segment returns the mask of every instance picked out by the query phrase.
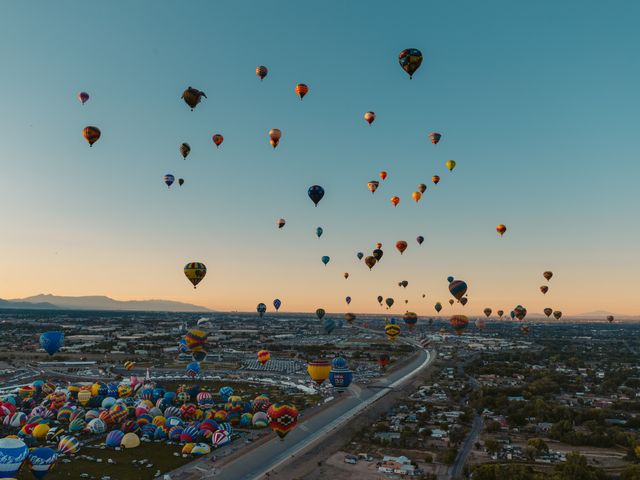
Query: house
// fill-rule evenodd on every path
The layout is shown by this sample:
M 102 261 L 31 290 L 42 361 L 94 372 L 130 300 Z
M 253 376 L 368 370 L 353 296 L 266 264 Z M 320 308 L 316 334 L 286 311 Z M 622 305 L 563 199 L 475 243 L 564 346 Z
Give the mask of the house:
M 379 440 L 383 442 L 387 442 L 391 443 L 392 442 L 399 441 L 401 436 L 400 433 L 396 432 L 377 432 L 374 434 L 374 438 Z
M 378 468 L 378 471 L 384 473 L 393 473 L 401 475 L 412 476 L 416 475 L 417 473 L 415 466 L 411 464 L 410 459 L 405 456 L 394 457 L 390 456 L 384 456 L 382 461 Z

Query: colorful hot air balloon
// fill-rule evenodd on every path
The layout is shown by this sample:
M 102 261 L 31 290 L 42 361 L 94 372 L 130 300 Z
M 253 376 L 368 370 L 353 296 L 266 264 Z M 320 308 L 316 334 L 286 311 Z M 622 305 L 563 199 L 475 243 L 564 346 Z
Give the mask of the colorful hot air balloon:
M 281 300 L 276 298 L 273 302 L 273 305 L 276 311 L 278 311 L 281 305 Z
M 526 317 L 527 313 L 527 309 L 520 305 L 519 305 L 515 307 L 513 311 L 515 315 L 515 319 L 516 318 L 520 321 L 521 321 Z
M 317 205 L 324 196 L 325 193 L 324 188 L 318 185 L 314 185 L 308 188 L 308 195 L 315 205 L 317 208 Z
M 457 163 L 453 160 L 447 160 L 445 163 L 446 168 L 450 171 L 451 171 L 455 168 L 456 164 Z
M 398 60 L 400 65 L 405 72 L 409 75 L 411 80 L 413 74 L 415 73 L 420 66 L 423 60 L 423 56 L 420 50 L 414 48 L 410 48 L 402 51 L 399 55 Z
M 513 320 L 515 319 L 515 312 L 513 309 L 510 313 L 510 317 L 512 321 Z
M 392 307 L 394 303 L 394 299 L 390 297 L 385 299 L 385 302 L 388 308 L 390 308 Z
M 50 355 L 52 355 L 59 351 L 62 346 L 64 342 L 64 333 L 59 331 L 50 331 L 42 333 L 39 340 L 42 348 Z
M 379 177 L 384 181 L 387 177 L 388 175 L 386 171 L 382 171 L 380 172 L 379 173 Z
M 356 255 L 359 260 L 363 260 L 362 259 L 364 256 L 363 252 L 358 252 Z
M 197 262 L 192 262 L 185 265 L 184 270 L 184 274 L 193 285 L 195 289 L 205 276 L 207 272 L 207 268 L 203 263 Z
M 467 290 L 467 285 L 464 281 L 458 280 L 454 280 L 452 279 L 449 284 L 449 290 L 453 297 L 460 301 L 462 297 L 466 294 Z M 453 277 L 448 277 L 451 278 Z
M 503 236 L 507 229 L 505 225 L 504 224 L 500 224 L 496 226 L 496 231 L 501 235 L 499 236 Z
M 403 316 L 403 319 L 405 323 L 408 327 L 410 331 L 414 328 L 417 322 L 418 318 L 417 314 L 415 312 L 411 312 L 407 311 Z
M 318 319 L 322 320 L 326 313 L 324 309 L 322 308 L 318 308 L 315 313 Z
M 83 129 L 82 133 L 85 140 L 89 143 L 90 147 L 101 137 L 101 132 L 99 128 L 94 126 L 88 126 Z
M 614 320 L 614 316 L 612 315 L 608 315 L 606 318 L 606 320 L 610 323 L 612 323 Z
M 367 256 L 364 260 L 364 262 L 368 267 L 371 270 L 376 263 L 377 261 L 375 257 L 373 256 Z
M 331 384 L 337 392 L 344 392 L 352 382 L 353 377 L 353 373 L 350 369 L 346 367 L 346 361 L 342 357 L 338 357 L 332 361 L 333 365 L 329 375 L 329 380 Z
M 416 203 L 421 199 L 422 195 L 419 191 L 416 191 L 412 193 L 412 197 Z
M 125 361 L 123 364 L 124 368 L 127 370 L 132 370 L 135 366 L 135 362 L 131 361 Z
M 256 308 L 256 310 L 258 313 L 260 318 L 262 318 L 263 317 L 265 312 L 266 312 L 266 305 L 263 303 L 259 303 Z
M 40 448 L 35 448 L 30 451 L 28 455 L 27 463 L 34 477 L 39 480 L 44 478 L 55 466 L 57 462 L 58 456 L 57 452 L 50 448 L 42 447 Z M 2 470 L 2 466 L 0 464 L 0 474 L 6 474 Z
M 257 354 L 257 359 L 260 364 L 265 365 L 270 358 L 270 352 L 266 350 L 260 350 Z
M 423 236 L 420 236 L 416 237 L 416 240 L 419 245 L 420 245 L 424 242 L 424 238 Z
M 391 197 L 390 201 L 393 205 L 395 208 L 400 202 L 400 198 L 398 196 L 395 196 Z
M 437 175 L 433 175 L 435 176 L 432 176 L 432 181 L 436 186 L 439 183 L 440 179 L 441 178 Z
M 297 408 L 291 404 L 277 403 L 270 406 L 267 412 L 270 428 L 283 440 L 286 435 L 296 426 L 299 413 Z
M 205 93 L 193 87 L 189 86 L 182 94 L 182 98 L 184 101 L 191 109 L 193 111 L 196 106 L 200 103 L 202 97 L 207 98 Z
M 220 134 L 214 134 L 212 137 L 213 142 L 216 146 L 218 148 L 223 143 L 224 139 L 224 137 Z
M 442 309 L 443 308 L 441 303 L 439 302 L 437 302 L 434 306 L 435 309 L 438 314 Z
M 374 180 L 370 181 L 367 183 L 368 188 L 372 194 L 376 191 L 379 185 L 379 182 Z
M 199 375 L 201 370 L 199 362 L 194 361 L 187 364 L 186 369 L 185 369 L 188 376 L 194 378 Z
M 442 136 L 440 133 L 435 132 L 431 132 L 429 135 L 429 140 L 430 138 L 431 143 L 435 145 L 438 144 Z
M 182 186 L 184 184 L 184 180 L 183 178 L 179 178 L 178 181 L 179 186 Z
M 63 436 L 60 440 L 57 447 L 58 452 L 62 454 L 73 454 L 78 452 L 80 448 L 80 444 L 79 440 L 75 437 L 71 436 Z
M 488 307 L 484 309 L 483 312 L 487 318 L 491 315 L 492 311 L 492 309 Z
M 408 245 L 409 244 L 405 241 L 401 240 L 396 242 L 396 248 L 400 253 L 401 255 L 407 249 Z
M 548 286 L 544 285 L 539 287 L 541 292 L 544 294 L 546 294 L 548 292 L 549 288 Z
M 418 190 L 422 195 L 427 189 L 427 185 L 423 183 L 419 184 L 418 185 Z
M 396 320 L 389 320 L 389 322 L 385 325 L 384 330 L 385 328 L 385 334 L 386 334 L 389 341 L 394 342 L 397 338 L 400 333 L 400 326 L 394 321 Z
M 282 218 L 281 218 L 277 220 L 277 225 L 279 229 L 281 229 L 285 226 L 286 222 L 286 220 Z
M 553 312 L 553 309 L 551 308 L 544 308 L 544 315 L 545 313 L 546 317 L 550 317 Z
M 553 273 L 550 271 L 546 271 L 544 272 L 543 273 L 543 277 L 548 281 L 553 277 Z
M 319 385 L 321 385 L 328 377 L 329 373 L 331 369 L 331 365 L 328 361 L 324 360 L 317 360 L 308 363 L 307 371 L 311 379 Z
M 373 123 L 376 117 L 376 116 L 374 112 L 369 111 L 364 114 L 364 118 L 366 122 L 370 125 Z
M 169 189 L 171 186 L 176 179 L 176 177 L 175 177 L 169 173 L 167 173 L 162 179 Z
M 321 227 L 317 227 L 316 230 L 316 235 L 319 239 L 321 237 L 323 233 L 323 229 Z
M 295 90 L 296 94 L 299 96 L 300 100 L 302 100 L 309 90 L 308 86 L 305 84 L 301 83 L 296 85 Z
M 325 255 L 326 256 L 322 256 L 321 259 L 322 263 L 326 266 L 329 262 L 330 261 L 330 257 Z
M 268 72 L 268 71 L 267 67 L 263 66 L 258 66 L 256 69 L 256 74 L 260 79 L 261 81 L 267 76 Z
M 29 452 L 27 445 L 21 440 L 17 438 L 6 438 L 0 438 L 0 474 L 4 478 L 10 479 L 17 476 L 18 471 L 27 457 Z
M 206 344 L 208 338 L 208 334 L 204 331 L 199 329 L 192 329 L 184 336 L 185 345 L 187 349 L 196 352 L 203 350 Z
M 90 96 L 87 92 L 82 91 L 77 94 L 77 95 L 78 100 L 80 101 L 83 106 L 88 100 L 89 100 Z
M 562 316 L 562 312 L 560 311 L 555 311 L 554 310 L 553 315 L 556 320 L 559 320 Z
M 274 149 L 278 146 L 281 136 L 281 130 L 274 128 L 269 131 L 270 143 Z
M 467 328 L 469 321 L 467 316 L 463 315 L 453 315 L 450 319 L 450 324 L 454 330 L 457 335 L 461 335 L 463 331 Z
M 183 156 L 183 159 L 186 159 L 189 154 L 191 150 L 190 145 L 187 143 L 182 143 L 180 146 L 179 150 L 181 155 Z

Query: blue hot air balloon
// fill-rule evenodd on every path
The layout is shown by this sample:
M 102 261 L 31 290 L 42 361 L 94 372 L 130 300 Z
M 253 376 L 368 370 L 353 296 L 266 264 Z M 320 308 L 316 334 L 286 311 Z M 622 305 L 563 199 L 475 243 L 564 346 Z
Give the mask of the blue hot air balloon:
M 330 259 L 330 257 L 325 255 L 321 259 L 323 263 L 325 266 L 329 263 Z
M 317 227 L 316 230 L 316 234 L 319 239 L 321 237 L 323 233 L 323 229 L 321 227 Z
M 13 438 L 2 438 L 0 441 L 0 475 L 4 478 L 12 478 L 17 476 L 17 473 L 25 459 L 28 457 L 29 450 L 26 444 L 21 440 Z
M 186 368 L 186 373 L 191 377 L 196 377 L 200 372 L 200 365 L 199 363 L 194 361 L 194 362 L 189 363 Z
M 330 334 L 335 330 L 336 326 L 335 320 L 329 317 L 325 317 L 322 321 L 322 326 L 325 332 L 325 333 Z
M 28 463 L 32 473 L 35 478 L 40 479 L 44 478 L 54 467 L 58 459 L 58 455 L 56 451 L 50 448 L 44 447 L 40 448 L 36 448 L 30 451 L 28 455 Z
M 274 308 L 278 311 L 281 305 L 281 300 L 279 299 L 275 299 L 273 302 Z
M 227 386 L 220 388 L 219 393 L 220 396 L 225 403 L 227 402 L 230 396 L 233 396 L 234 392 L 234 388 Z
M 316 207 L 317 207 L 317 205 L 323 197 L 325 193 L 324 188 L 318 185 L 312 185 L 308 190 L 308 194 L 309 198 L 313 201 Z
M 346 368 L 347 364 L 346 360 L 341 356 L 336 356 L 332 361 L 332 367 L 335 368 Z
M 175 179 L 174 175 L 170 174 L 166 174 L 163 178 L 165 184 L 170 188 L 170 186 L 174 183 Z
M 343 367 L 339 367 L 333 366 L 329 374 L 329 380 L 331 384 L 337 392 L 342 392 L 346 390 L 351 383 L 353 378 L 353 373 L 349 368 Z
M 57 331 L 48 331 L 41 334 L 40 339 L 40 344 L 43 349 L 50 355 L 52 355 L 59 351 L 62 346 L 64 342 L 64 333 Z

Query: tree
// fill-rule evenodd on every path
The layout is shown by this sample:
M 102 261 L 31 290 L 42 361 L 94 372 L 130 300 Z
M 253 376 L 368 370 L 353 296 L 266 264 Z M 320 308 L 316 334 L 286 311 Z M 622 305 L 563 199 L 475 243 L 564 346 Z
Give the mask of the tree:
M 620 480 L 640 480 L 640 465 L 633 464 L 625 467 L 620 476 Z
M 513 464 L 508 465 L 483 464 L 473 470 L 473 480 L 542 480 L 546 478 L 543 474 L 536 474 L 531 467 Z
M 584 480 L 604 480 L 607 478 L 605 473 L 602 470 L 591 467 L 587 464 L 587 459 L 577 452 L 572 452 L 567 455 L 565 464 L 556 465 L 554 475 L 552 478 L 555 480 L 573 480 L 577 479 Z
M 484 443 L 485 448 L 489 454 L 496 454 L 501 451 L 501 447 L 499 443 L 496 440 L 492 439 L 487 439 Z
M 548 446 L 544 440 L 540 438 L 532 438 L 528 440 L 527 445 L 534 448 L 536 451 L 537 455 L 540 455 L 544 453 L 547 453 L 549 450 Z

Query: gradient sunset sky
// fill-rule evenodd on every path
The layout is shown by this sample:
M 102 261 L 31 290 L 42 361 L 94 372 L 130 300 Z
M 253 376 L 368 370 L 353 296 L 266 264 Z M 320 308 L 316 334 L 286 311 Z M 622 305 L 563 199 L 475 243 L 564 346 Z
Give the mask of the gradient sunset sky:
M 345 311 L 344 297 L 351 295 L 353 312 L 381 312 L 376 296 L 395 297 L 397 314 L 408 308 L 421 315 L 432 314 L 435 301 L 448 302 L 447 275 L 469 283 L 469 305 L 446 311 L 477 313 L 487 306 L 509 312 L 517 303 L 536 313 L 548 306 L 572 314 L 601 309 L 623 314 L 640 314 L 640 296 L 635 293 L 640 272 L 639 177 L 640 38 L 638 2 L 552 1 L 466 1 L 187 2 L 131 1 L 89 2 L 3 2 L 0 17 L 0 151 L 1 173 L 0 298 L 17 298 L 45 292 L 63 295 L 108 295 L 118 299 L 170 298 L 223 310 L 254 310 L 256 303 L 281 298 L 284 311 Z M 398 67 L 397 54 L 405 48 L 420 48 L 425 61 L 412 80 Z M 195 291 L 181 271 L 188 261 L 204 261 L 209 274 Z M 367 254 L 381 241 L 385 256 L 371 272 L 355 257 L 358 250 Z M 193 113 L 179 98 L 189 84 L 208 95 Z M 80 134 L 86 124 L 100 127 L 103 137 L 90 149 Z M 316 209 L 306 195 L 312 184 L 322 185 L 327 193 Z M 373 196 L 365 186 L 382 169 L 390 174 Z M 268 131 L 273 127 L 284 131 L 276 151 L 269 146 Z M 547 268 L 555 273 L 546 297 L 538 291 Z M 422 181 L 429 186 L 420 204 L 411 201 L 411 194 Z M 161 180 L 166 172 L 186 180 L 168 190 Z M 301 103 L 293 90 L 297 82 L 309 84 L 310 92 Z M 193 150 L 185 162 L 177 151 L 181 142 L 189 142 Z M 444 134 L 440 144 L 433 147 L 426 136 L 433 130 Z M 253 70 L 266 64 L 270 75 L 260 83 Z M 92 97 L 83 107 L 74 96 L 85 89 Z M 401 238 L 410 246 L 401 257 L 393 246 Z M 215 132 L 226 138 L 218 150 L 210 139 Z M 368 109 L 377 112 L 371 127 L 362 118 Z M 499 222 L 509 227 L 503 239 L 494 230 Z M 443 165 L 452 158 L 459 164 L 452 174 Z M 435 173 L 443 178 L 436 188 L 429 181 Z M 399 195 L 401 204 L 394 209 L 388 198 Z M 286 228 L 277 230 L 276 219 L 285 217 Z M 319 260 L 323 254 L 332 257 L 327 268 Z M 406 290 L 396 286 L 401 279 L 410 281 Z M 314 236 L 317 225 L 325 230 L 321 239 Z M 414 239 L 420 234 L 427 240 L 419 247 Z

